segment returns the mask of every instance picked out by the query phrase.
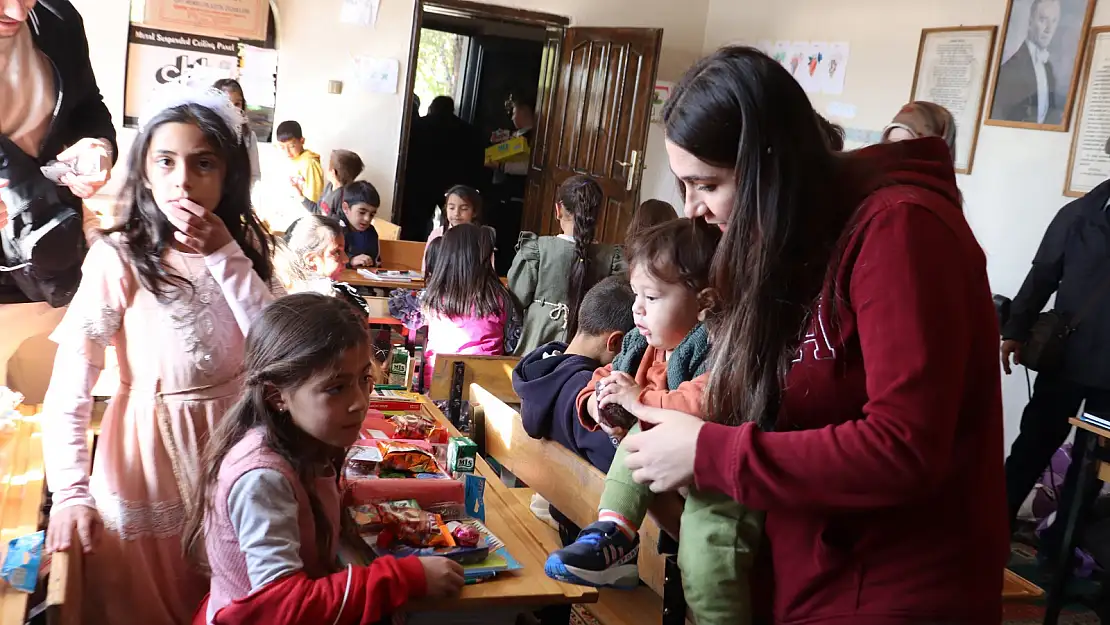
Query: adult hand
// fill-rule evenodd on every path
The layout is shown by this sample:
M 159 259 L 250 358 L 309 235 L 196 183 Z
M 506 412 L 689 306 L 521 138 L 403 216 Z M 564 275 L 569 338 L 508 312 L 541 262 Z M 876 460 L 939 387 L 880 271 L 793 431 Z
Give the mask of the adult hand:
M 7 210 L 6 206 L 0 198 L 0 228 L 5 227 L 8 221 L 8 217 Z M 0 189 L 7 187 L 9 183 L 7 179 L 0 179 Z
M 599 408 L 615 403 L 627 409 L 633 404 L 638 403 L 642 388 L 638 385 L 633 377 L 624 372 L 613 372 L 607 377 L 599 381 L 597 395 Z
M 443 557 L 420 557 L 419 561 L 423 567 L 426 579 L 427 590 L 426 594 L 429 598 L 438 599 L 454 596 L 460 592 L 465 582 L 463 569 L 457 562 Z
M 83 553 L 93 553 L 102 535 L 103 525 L 100 515 L 94 508 L 83 505 L 75 505 L 52 512 L 50 516 L 45 546 L 48 553 L 69 550 L 73 544 L 75 535 L 83 549 Z
M 166 211 L 166 215 L 175 228 L 174 237 L 181 244 L 205 256 L 209 256 L 232 241 L 232 237 L 226 226 L 218 216 L 188 199 L 182 199 L 171 203 Z
M 644 423 L 653 424 L 652 428 L 629 437 L 622 443 L 629 453 L 625 460 L 626 465 L 632 472 L 633 479 L 638 483 L 648 485 L 652 492 L 664 492 L 676 490 L 693 484 L 697 440 L 704 421 L 694 416 L 681 412 L 650 407 L 637 403 L 627 409 Z
M 109 181 L 111 174 L 111 157 L 112 149 L 110 143 L 102 139 L 84 138 L 58 155 L 57 160 L 70 162 L 74 163 L 80 174 L 65 174 L 61 179 L 61 183 L 68 187 L 78 197 L 84 199 L 90 198 Z
M 1022 342 L 1014 340 L 1004 340 L 1001 344 L 1001 361 L 1004 372 L 1008 375 L 1012 374 L 1011 365 L 1011 356 L 1014 366 L 1021 364 L 1021 358 Z

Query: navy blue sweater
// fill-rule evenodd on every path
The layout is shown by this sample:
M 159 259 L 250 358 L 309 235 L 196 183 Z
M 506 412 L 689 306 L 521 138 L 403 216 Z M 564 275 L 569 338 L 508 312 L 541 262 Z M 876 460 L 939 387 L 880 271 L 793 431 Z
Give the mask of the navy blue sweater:
M 607 472 L 613 459 L 616 447 L 608 435 L 601 431 L 590 432 L 581 425 L 577 414 L 576 399 L 579 392 L 588 385 L 595 370 L 601 366 L 598 361 L 584 356 L 565 354 L 566 344 L 558 341 L 541 346 L 524 357 L 513 371 L 513 387 L 522 400 L 521 413 L 524 430 L 534 438 L 544 438 L 556 441 L 588 461 L 602 472 Z

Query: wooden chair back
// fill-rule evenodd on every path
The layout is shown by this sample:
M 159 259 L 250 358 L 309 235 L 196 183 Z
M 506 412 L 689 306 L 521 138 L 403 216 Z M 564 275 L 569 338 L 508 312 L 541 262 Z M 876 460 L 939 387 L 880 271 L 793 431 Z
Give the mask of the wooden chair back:
M 512 372 L 520 359 L 513 356 L 475 356 L 448 354 L 437 354 L 429 396 L 434 400 L 444 400 L 459 399 L 465 401 L 470 400 L 470 389 L 472 384 L 480 384 L 486 392 L 490 393 L 504 403 L 515 404 L 521 402 L 512 385 Z M 461 363 L 463 375 L 460 380 L 455 373 Z M 452 396 L 453 388 L 457 389 L 457 398 Z
M 542 496 L 580 528 L 595 521 L 605 478 L 603 474 L 585 460 L 554 441 L 532 439 L 524 429 L 520 414 L 478 382 L 470 385 L 469 396 L 481 434 L 484 452 Z M 663 596 L 665 563 L 657 548 L 661 529 L 649 516 L 641 529 L 639 571 L 641 579 L 658 595 Z
M 371 223 L 379 235 L 379 242 L 386 240 L 395 241 L 400 239 L 400 226 L 378 218 L 374 218 Z
M 423 260 L 426 244 L 422 242 L 392 240 L 381 238 L 379 242 L 379 250 L 381 258 L 381 268 L 391 270 L 399 270 L 422 271 Z

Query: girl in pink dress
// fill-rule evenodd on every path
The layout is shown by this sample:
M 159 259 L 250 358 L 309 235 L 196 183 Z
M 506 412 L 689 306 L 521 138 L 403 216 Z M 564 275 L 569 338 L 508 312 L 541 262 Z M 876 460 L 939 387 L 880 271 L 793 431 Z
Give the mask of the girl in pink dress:
M 207 589 L 206 579 L 187 564 L 182 553 L 183 522 L 194 502 L 185 497 L 200 475 L 200 458 L 209 434 L 240 392 L 244 339 L 251 321 L 271 299 L 269 241 L 250 205 L 250 161 L 242 140 L 243 118 L 222 93 L 176 88 L 161 92 L 132 147 L 128 177 L 121 198 L 124 221 L 91 247 L 83 267 L 83 279 L 63 320 L 51 337 L 59 346 L 43 416 L 44 447 L 48 485 L 54 494 L 46 547 L 51 551 L 81 548 L 86 553 L 81 623 L 167 625 L 188 623 Z M 117 347 L 121 383 L 105 413 L 91 476 L 86 438 L 92 405 L 90 392 L 103 366 L 106 346 Z
M 511 294 L 498 278 L 489 260 L 493 251 L 493 240 L 480 227 L 473 224 L 460 224 L 449 229 L 442 239 L 423 298 L 423 314 L 428 327 L 427 342 L 427 365 L 424 369 L 425 387 L 429 389 L 437 354 L 500 355 L 504 354 L 506 325 L 512 320 L 515 305 Z

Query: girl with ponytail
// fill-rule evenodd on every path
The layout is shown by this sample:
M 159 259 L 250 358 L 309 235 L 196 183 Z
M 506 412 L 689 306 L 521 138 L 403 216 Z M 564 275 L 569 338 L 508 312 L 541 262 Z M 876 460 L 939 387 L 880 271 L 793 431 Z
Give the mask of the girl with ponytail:
M 557 191 L 555 211 L 561 233 L 555 236 L 539 236 L 530 232 L 521 233 L 515 259 L 508 275 L 509 288 L 525 310 L 523 332 L 515 354 L 526 354 L 540 346 L 553 341 L 567 342 L 576 333 L 579 305 L 585 292 L 599 280 L 627 269 L 619 247 L 594 242 L 596 227 L 604 197 L 600 184 L 586 176 L 576 175 L 565 180 Z

